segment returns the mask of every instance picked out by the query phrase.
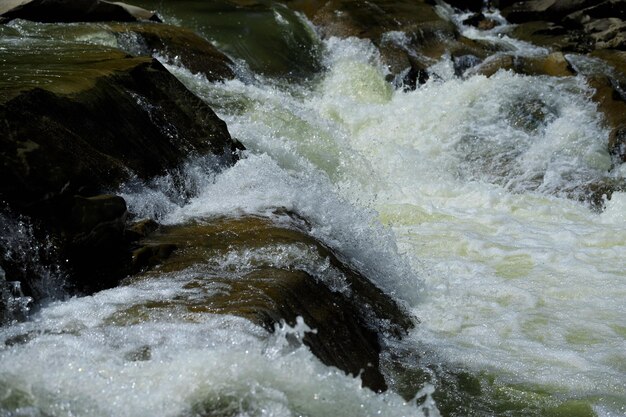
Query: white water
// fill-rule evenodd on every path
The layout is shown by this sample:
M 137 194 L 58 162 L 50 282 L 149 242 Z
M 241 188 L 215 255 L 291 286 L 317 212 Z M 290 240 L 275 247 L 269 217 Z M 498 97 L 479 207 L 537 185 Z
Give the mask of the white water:
M 379 285 L 411 305 L 415 314 L 423 321 L 411 337 L 431 345 L 449 361 L 498 374 L 504 382 L 541 386 L 564 398 L 593 398 L 598 413 L 612 415 L 626 414 L 626 345 L 624 303 L 626 299 L 626 195 L 617 192 L 601 214 L 563 195 L 575 195 L 582 185 L 606 176 L 612 162 L 605 149 L 608 135 L 582 78 L 526 77 L 502 71 L 489 79 L 481 76 L 428 83 L 413 92 L 392 91 L 384 81 L 374 52 L 365 41 L 332 39 L 328 44 L 328 73 L 313 90 L 287 91 L 265 85 L 245 85 L 237 81 L 209 87 L 198 78 L 187 76 L 186 81 L 212 104 L 238 101 L 245 110 L 234 113 L 228 105 L 221 108 L 232 132 L 250 149 L 251 157 L 223 175 L 191 204 L 170 214 L 169 221 L 239 210 L 257 212 L 271 206 L 284 206 L 312 220 L 317 228 L 329 230 L 319 235 L 366 264 L 379 263 L 392 272 L 379 275 Z M 379 240 L 393 252 L 393 241 L 415 271 L 412 279 L 387 256 L 371 258 L 370 242 Z M 539 103 L 542 122 L 526 124 L 527 111 L 519 103 Z M 376 225 L 371 229 L 374 239 L 361 229 L 376 223 L 359 212 L 374 209 L 379 221 L 391 227 L 394 235 Z M 357 207 L 345 215 L 345 202 L 336 201 L 335 193 Z M 349 238 L 352 230 L 362 231 L 356 243 Z
M 435 65 L 443 80 L 430 82 L 413 92 L 394 91 L 385 81 L 374 48 L 364 41 L 331 39 L 327 44 L 327 71 L 313 87 L 282 86 L 271 82 L 209 84 L 179 68 L 170 68 L 217 109 L 232 133 L 250 149 L 243 160 L 223 173 L 207 172 L 201 163 L 191 163 L 186 172 L 199 195 L 186 204 L 172 198 L 166 178 L 151 187 L 125 190 L 125 197 L 135 213 L 156 216 L 170 225 L 197 218 L 267 212 L 282 206 L 308 219 L 314 235 L 341 252 L 387 292 L 406 304 L 421 321 L 408 339 L 431 346 L 444 361 L 497 375 L 499 385 L 537 386 L 562 399 L 585 399 L 603 416 L 626 415 L 626 194 L 615 194 L 602 214 L 591 211 L 586 205 L 563 197 L 606 174 L 611 162 L 605 150 L 608 136 L 582 79 L 517 76 L 503 71 L 490 78 L 477 76 L 464 80 L 452 78 L 451 63 L 445 60 Z M 188 271 L 48 307 L 34 321 L 2 330 L 2 339 L 30 333 L 31 342 L 0 350 L 0 403 L 3 415 L 175 416 L 218 412 L 252 416 L 279 415 L 418 415 L 415 404 L 405 404 L 394 392 L 379 396 L 360 388 L 360 381 L 322 365 L 304 348 L 286 348 L 280 332 L 274 337 L 240 319 L 202 314 L 182 316 L 174 307 L 123 327 L 112 318 L 133 305 L 191 295 L 184 286 L 195 271 Z M 538 122 L 527 114 L 541 115 Z

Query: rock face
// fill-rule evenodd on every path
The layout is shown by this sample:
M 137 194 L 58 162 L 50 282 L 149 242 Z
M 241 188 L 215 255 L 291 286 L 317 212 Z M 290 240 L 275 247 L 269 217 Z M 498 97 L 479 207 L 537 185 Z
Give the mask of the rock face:
M 17 69 L 7 80 L 0 81 L 0 119 L 3 129 L 0 139 L 0 174 L 4 179 L 0 187 L 0 199 L 16 214 L 31 217 L 39 237 L 49 236 L 57 247 L 59 259 L 67 259 L 66 267 L 71 284 L 79 291 L 88 293 L 115 285 L 119 279 L 132 271 L 133 235 L 125 231 L 126 205 L 120 197 L 101 195 L 104 191 L 111 190 L 132 176 L 147 179 L 177 167 L 190 156 L 214 154 L 216 168 L 235 163 L 240 145 L 231 138 L 224 122 L 218 118 L 209 106 L 189 91 L 156 60 L 148 57 L 130 57 L 122 52 L 92 45 L 87 52 L 83 46 L 68 44 L 65 49 L 58 48 L 54 59 L 38 48 L 12 52 L 11 59 Z M 14 277 L 22 281 L 29 277 Z
M 282 319 L 293 326 L 297 317 L 302 317 L 307 325 L 316 331 L 306 333 L 303 341 L 322 362 L 339 368 L 353 375 L 361 374 L 363 385 L 377 391 L 384 391 L 388 386 L 379 368 L 379 355 L 382 349 L 380 336 L 383 332 L 401 337 L 414 323 L 402 308 L 357 271 L 341 260 L 340 256 L 308 234 L 304 223 L 293 216 L 282 216 L 279 226 L 267 219 L 254 217 L 217 220 L 207 224 L 194 224 L 163 228 L 142 242 L 149 245 L 172 244 L 179 248 L 157 269 L 159 274 L 196 268 L 202 271 L 201 276 L 186 284 L 190 288 L 210 288 L 219 284 L 220 292 L 202 291 L 205 296 L 180 301 L 188 311 L 238 315 L 247 318 L 272 332 Z M 250 266 L 232 269 L 225 261 L 228 257 L 246 256 Z
M 0 3 L 0 23 L 7 22 L 14 19 L 21 19 L 47 23 L 64 22 L 93 22 L 116 21 L 128 22 L 142 20 L 160 21 L 157 15 L 147 10 L 120 2 L 112 2 L 101 0 L 7 0 Z
M 0 119 L 6 128 L 2 136 L 3 164 L 0 172 L 4 179 L 0 193 L 14 207 L 36 210 L 38 206 L 59 196 L 80 193 L 92 194 L 105 187 L 113 187 L 129 177 L 131 171 L 143 179 L 163 173 L 166 169 L 175 167 L 191 154 L 204 154 L 210 152 L 221 155 L 225 163 L 233 163 L 235 146 L 225 125 L 206 104 L 190 92 L 156 60 L 141 58 L 126 58 L 119 54 L 113 54 L 108 64 L 126 66 L 125 71 L 115 71 L 108 76 L 92 79 L 93 85 L 83 90 L 64 94 L 40 88 L 24 91 L 0 105 Z

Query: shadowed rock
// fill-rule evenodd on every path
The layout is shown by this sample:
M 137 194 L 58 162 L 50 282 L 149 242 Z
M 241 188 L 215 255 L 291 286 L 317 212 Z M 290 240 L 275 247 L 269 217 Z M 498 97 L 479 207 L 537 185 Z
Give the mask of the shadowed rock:
M 3 128 L 0 137 L 0 174 L 3 178 L 0 188 L 0 197 L 14 213 L 32 217 L 38 236 L 50 236 L 59 250 L 59 258 L 69 261 L 64 264 L 76 289 L 87 293 L 114 285 L 132 270 L 131 241 L 125 230 L 126 207 L 121 197 L 97 196 L 116 187 L 132 176 L 147 179 L 177 167 L 190 156 L 215 154 L 215 169 L 233 164 L 237 158 L 236 151 L 241 145 L 231 139 L 225 124 L 204 102 L 189 91 L 157 61 L 151 58 L 132 58 L 121 52 L 92 45 L 86 51 L 83 45 L 67 44 L 66 49 L 57 48 L 53 59 L 44 49 L 34 48 L 11 52 L 11 66 L 0 66 L 0 71 L 11 76 L 0 81 L 0 123 Z
M 15 19 L 21 19 L 45 23 L 66 22 L 93 22 L 116 21 L 128 22 L 142 20 L 161 21 L 155 14 L 147 10 L 120 2 L 112 2 L 101 0 L 5 0 L 0 5 L 0 24 Z

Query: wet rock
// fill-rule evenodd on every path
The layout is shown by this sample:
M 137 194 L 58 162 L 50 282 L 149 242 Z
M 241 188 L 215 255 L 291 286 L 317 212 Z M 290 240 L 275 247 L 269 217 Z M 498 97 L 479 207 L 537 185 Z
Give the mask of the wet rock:
M 453 58 L 454 70 L 456 76 L 461 76 L 469 69 L 479 65 L 482 61 L 481 59 L 473 55 L 464 55 Z
M 594 48 L 594 42 L 583 30 L 570 30 L 559 24 L 560 22 L 555 23 L 543 21 L 534 21 L 516 25 L 511 32 L 512 37 L 540 46 L 559 51 L 586 53 L 590 51 Z
M 308 225 L 296 217 L 282 214 L 279 226 L 268 219 L 255 217 L 215 220 L 209 223 L 165 227 L 141 243 L 148 245 L 170 244 L 179 247 L 159 266 L 159 274 L 181 270 L 198 272 L 186 286 L 193 294 L 188 300 L 172 300 L 191 313 L 233 314 L 247 318 L 272 332 L 282 320 L 295 326 L 297 317 L 302 317 L 307 325 L 316 331 L 306 333 L 303 341 L 320 360 L 353 375 L 360 374 L 364 385 L 376 391 L 384 391 L 388 386 L 379 368 L 382 333 L 399 337 L 413 326 L 413 321 L 402 308 L 332 250 L 307 233 Z M 244 257 L 247 261 L 237 267 L 226 262 L 233 257 Z M 149 279 L 150 272 L 136 279 Z
M 609 138 L 608 150 L 614 158 L 614 164 L 618 164 L 626 162 L 625 136 L 626 118 L 626 102 L 620 93 L 617 82 L 612 81 L 608 76 L 598 75 L 593 77 L 588 77 L 588 83 L 595 91 L 592 98 L 598 105 L 598 110 L 603 113 L 605 121 L 611 131 Z
M 127 234 L 125 228 L 126 206 L 120 197 L 101 195 L 133 176 L 144 180 L 177 168 L 182 162 L 195 155 L 215 154 L 215 169 L 235 163 L 240 145 L 231 139 L 224 122 L 218 118 L 208 105 L 189 91 L 155 59 L 142 57 L 134 58 L 118 51 L 94 45 L 88 46 L 68 43 L 62 48 L 57 48 L 53 57 L 44 49 L 37 47 L 12 52 L 12 66 L 1 68 L 8 78 L 0 80 L 0 124 L 4 127 L 0 139 L 0 174 L 3 178 L 0 188 L 0 197 L 14 214 L 27 216 L 32 219 L 37 237 L 48 236 L 58 250 L 58 254 L 68 275 L 68 281 L 76 290 L 88 293 L 115 285 L 132 270 L 132 234 Z
M 323 67 L 321 62 L 322 46 L 313 28 L 294 11 L 279 2 L 270 2 L 262 0 L 189 0 L 185 1 L 175 0 L 161 0 L 158 7 L 176 20 L 176 25 L 185 26 L 218 45 L 220 50 L 240 64 L 258 74 L 292 80 L 300 80 L 314 77 Z M 137 4 L 153 8 L 154 0 L 136 0 Z
M 111 24 L 107 26 L 117 35 L 118 43 L 129 53 L 135 55 L 158 55 L 169 58 L 171 62 L 183 64 L 191 73 L 200 73 L 206 76 L 209 81 L 220 81 L 234 78 L 233 62 L 209 42 L 191 30 L 184 28 L 162 24 L 138 23 L 130 24 Z
M 121 21 L 128 22 L 142 20 L 160 21 L 157 15 L 145 9 L 119 2 L 112 2 L 101 0 L 9 0 L 0 3 L 0 23 L 4 23 L 14 19 L 21 19 L 47 23 L 61 22 L 65 23 L 74 22 L 92 22 Z
M 499 55 L 493 56 L 483 62 L 480 66 L 476 67 L 473 73 L 481 74 L 489 77 L 501 69 L 513 71 L 520 74 L 537 76 L 538 75 L 545 75 L 557 77 L 564 77 L 576 75 L 574 71 L 562 52 L 555 52 L 544 56 L 534 56 L 530 57 L 507 55 Z
M 173 252 L 177 249 L 176 245 L 164 243 L 165 244 L 160 244 L 144 245 L 132 252 L 132 261 L 131 270 L 133 274 L 156 266 L 160 264 L 171 256 Z
M 288 6 L 304 12 L 319 27 L 324 37 L 348 37 L 352 36 L 371 40 L 379 49 L 384 62 L 388 67 L 393 77 L 403 78 L 409 74 L 404 86 L 418 85 L 420 78 L 425 80 L 425 69 L 447 54 L 457 56 L 470 54 L 484 58 L 490 53 L 493 46 L 463 37 L 453 23 L 442 18 L 436 11 L 433 5 L 425 1 L 390 1 L 386 0 L 364 1 L 332 0 L 324 3 L 300 0 L 287 2 Z
M 619 163 L 626 163 L 626 123 L 616 127 L 611 131 L 609 138 L 609 143 L 608 148 L 611 155 L 615 157 Z
M 568 15 L 575 12 L 601 3 L 604 0 L 531 0 L 529 1 L 518 1 L 509 6 L 502 9 L 502 13 L 505 18 L 512 23 L 521 23 L 531 21 L 545 21 L 558 22 Z
M 68 262 L 73 280 L 72 284 L 82 292 L 89 293 L 115 285 L 120 278 L 128 273 L 128 243 L 125 234 L 125 229 L 127 213 L 126 204 L 123 198 L 113 195 L 101 195 L 92 197 L 73 196 L 73 203 L 66 220 L 68 224 L 61 230 L 65 244 L 62 251 Z
M 91 77 L 78 66 L 75 70 L 78 74 L 64 74 L 69 80 L 58 78 L 57 83 L 41 88 L 26 89 L 0 105 L 0 116 L 5 134 L 1 136 L 3 165 L 0 172 L 6 180 L 0 188 L 0 195 L 14 208 L 33 209 L 59 195 L 92 195 L 103 189 L 115 187 L 133 172 L 141 178 L 148 178 L 175 167 L 192 154 L 214 153 L 223 156 L 224 163 L 233 163 L 236 157 L 232 153 L 234 146 L 225 125 L 206 104 L 190 92 L 156 60 L 140 58 L 127 58 L 118 53 L 110 52 L 108 60 L 98 63 L 104 70 Z M 107 68 L 112 69 L 108 74 L 101 76 Z M 75 86 L 71 77 L 79 77 Z
M 492 29 L 500 24 L 495 20 L 487 18 L 483 13 L 476 13 L 462 21 L 464 25 L 472 26 L 476 27 L 481 30 L 488 30 Z
M 533 0 L 535 1 L 518 2 L 506 7 L 502 11 L 503 15 L 511 22 L 520 24 L 513 32 L 522 35 L 522 39 L 531 41 L 540 45 L 548 39 L 548 43 L 557 44 L 562 51 L 588 52 L 595 49 L 604 49 L 611 48 L 626 49 L 626 24 L 623 20 L 626 16 L 626 2 L 622 0 Z M 539 30 L 535 30 L 542 25 L 547 26 Z
M 8 281 L 4 270 L 0 266 L 0 326 L 16 321 L 21 321 L 25 319 L 32 302 L 31 298 L 24 295 L 21 289 L 20 283 L 15 281 Z
M 131 239 L 135 241 L 140 239 L 145 238 L 159 229 L 160 225 L 155 221 L 151 219 L 144 219 L 135 222 L 127 227 L 127 234 L 132 234 Z

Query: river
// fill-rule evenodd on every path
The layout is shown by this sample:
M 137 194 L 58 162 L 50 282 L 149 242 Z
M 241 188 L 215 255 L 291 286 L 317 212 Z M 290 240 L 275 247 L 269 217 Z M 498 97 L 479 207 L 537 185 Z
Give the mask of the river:
M 193 161 L 188 162 L 187 178 L 200 191 L 182 206 L 172 197 L 166 177 L 149 184 L 129 183 L 120 191 L 132 212 L 173 226 L 194 220 L 246 214 L 265 214 L 282 207 L 309 221 L 313 235 L 344 255 L 420 320 L 400 347 L 428 350 L 428 361 L 469 371 L 481 380 L 485 395 L 502 404 L 524 404 L 519 415 L 620 417 L 626 413 L 626 193 L 615 193 L 601 212 L 567 195 L 604 173 L 612 163 L 606 149 L 608 134 L 583 77 L 523 76 L 508 71 L 462 78 L 455 76 L 452 62 L 447 56 L 430 67 L 435 76 L 412 92 L 390 86 L 377 49 L 366 40 L 332 38 L 321 41 L 323 73 L 302 83 L 285 82 L 240 68 L 237 80 L 213 83 L 170 62 L 167 68 L 214 108 L 247 150 L 236 166 L 216 173 Z M 358 379 L 322 364 L 304 347 L 290 347 L 284 336 L 312 330 L 305 323 L 281 328 L 271 336 L 242 318 L 206 314 L 178 315 L 173 311 L 155 311 L 139 322 L 120 325 L 113 318 L 122 311 L 146 301 L 191 296 L 185 285 L 193 272 L 185 271 L 137 281 L 90 296 L 51 303 L 28 321 L 0 329 L 0 340 L 28 337 L 29 343 L 9 343 L 0 352 L 0 410 L 0 416 L 170 416 L 215 415 L 266 416 L 382 416 L 439 415 L 427 394 L 438 387 L 428 387 L 410 402 L 392 390 L 379 395 L 361 387 Z M 279 261 L 285 256 L 303 256 L 286 247 L 263 253 L 233 253 L 214 268 L 243 267 L 252 255 Z M 539 106 L 540 121 L 525 118 L 525 106 Z M 519 54 L 540 54 L 546 51 L 519 43 Z M 626 165 L 613 175 L 626 177 Z M 514 415 L 511 410 L 500 409 L 500 416 Z

